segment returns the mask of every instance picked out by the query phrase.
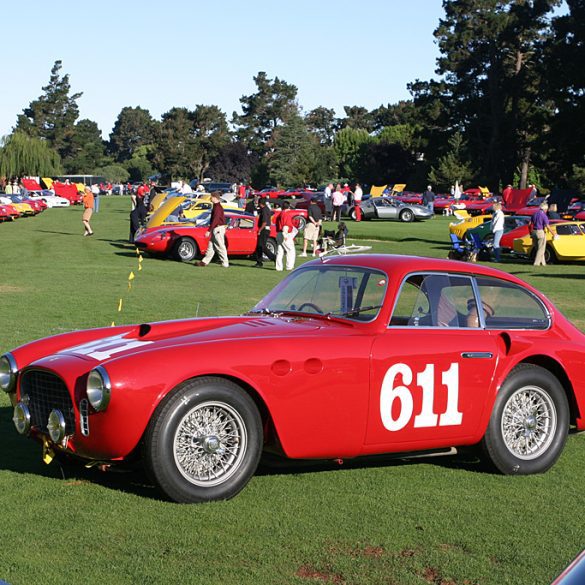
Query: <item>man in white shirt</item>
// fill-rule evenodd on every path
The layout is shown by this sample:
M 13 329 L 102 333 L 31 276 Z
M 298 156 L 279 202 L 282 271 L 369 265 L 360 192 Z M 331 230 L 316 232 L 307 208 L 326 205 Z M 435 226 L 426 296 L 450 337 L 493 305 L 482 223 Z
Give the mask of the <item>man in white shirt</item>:
M 333 184 L 329 183 L 325 188 L 324 193 L 325 215 L 325 220 L 331 219 L 332 213 L 332 196 Z
M 353 196 L 354 202 L 354 207 L 355 221 L 361 221 L 362 214 L 361 211 L 361 203 L 363 196 L 363 191 L 359 182 L 355 187 Z
M 500 262 L 500 256 L 501 252 L 500 243 L 501 238 L 504 232 L 504 226 L 505 218 L 502 209 L 501 203 L 497 202 L 493 204 L 494 213 L 491 222 L 491 230 L 494 236 L 493 243 L 493 249 L 495 260 L 495 262 Z

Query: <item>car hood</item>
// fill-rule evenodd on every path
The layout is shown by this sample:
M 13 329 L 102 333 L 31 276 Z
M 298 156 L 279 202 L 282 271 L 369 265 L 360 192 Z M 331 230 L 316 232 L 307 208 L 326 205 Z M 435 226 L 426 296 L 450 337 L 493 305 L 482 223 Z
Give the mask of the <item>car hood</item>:
M 320 328 L 345 328 L 352 326 L 335 321 L 329 321 L 321 317 L 313 318 L 306 316 L 273 317 L 269 316 L 242 316 L 183 320 L 141 324 L 124 333 L 104 337 L 78 345 L 72 345 L 59 351 L 56 356 L 72 356 L 100 363 L 112 358 L 118 358 L 159 349 L 186 345 L 232 341 L 240 341 L 251 338 L 300 337 L 314 334 Z

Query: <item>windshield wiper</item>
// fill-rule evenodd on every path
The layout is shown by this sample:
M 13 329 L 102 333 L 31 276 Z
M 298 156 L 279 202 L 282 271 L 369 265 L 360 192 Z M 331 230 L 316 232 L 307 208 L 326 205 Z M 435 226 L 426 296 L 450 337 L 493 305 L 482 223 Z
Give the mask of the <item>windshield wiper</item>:
M 281 312 L 273 311 L 267 308 L 264 308 L 260 309 L 254 309 L 249 311 L 244 314 L 248 315 L 252 315 L 256 314 L 263 315 L 278 316 L 283 313 Z
M 363 312 L 380 308 L 384 305 L 380 304 L 378 305 L 373 305 L 361 307 L 357 307 L 349 311 L 341 313 L 332 312 L 327 315 L 334 316 L 341 316 L 345 317 L 356 316 Z

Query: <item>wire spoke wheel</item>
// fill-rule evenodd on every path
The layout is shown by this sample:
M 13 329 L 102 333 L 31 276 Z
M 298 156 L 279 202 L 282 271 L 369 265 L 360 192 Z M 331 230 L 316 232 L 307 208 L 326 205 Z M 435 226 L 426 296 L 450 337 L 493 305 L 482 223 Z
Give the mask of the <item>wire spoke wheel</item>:
M 557 418 L 556 409 L 550 396 L 540 388 L 535 386 L 526 386 L 513 393 L 505 404 L 501 421 L 501 430 L 505 445 L 514 456 L 524 460 L 529 460 L 537 458 L 548 449 L 555 435 L 557 424 Z
M 186 413 L 179 423 L 174 436 L 173 452 L 177 468 L 187 481 L 201 487 L 211 487 L 225 482 L 237 471 L 245 456 L 248 440 L 246 426 L 240 414 L 228 404 L 209 400 L 196 406 Z

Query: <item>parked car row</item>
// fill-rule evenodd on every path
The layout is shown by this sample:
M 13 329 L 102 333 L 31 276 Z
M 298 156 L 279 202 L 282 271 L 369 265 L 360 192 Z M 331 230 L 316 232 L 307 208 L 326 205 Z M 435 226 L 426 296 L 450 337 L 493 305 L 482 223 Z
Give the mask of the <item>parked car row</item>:
M 24 196 L 0 193 L 0 221 L 11 221 L 21 217 L 34 216 L 46 209 L 48 205 L 44 202 L 31 199 Z
M 545 262 L 549 263 L 579 261 L 585 261 L 585 217 L 582 221 L 550 220 L 551 233 L 546 232 Z M 512 253 L 533 260 L 536 252 L 530 232 L 531 215 L 514 215 L 505 217 L 504 224 L 504 233 L 500 242 L 501 251 L 505 253 Z M 491 230 L 491 215 L 471 217 L 457 223 L 451 223 L 449 229 L 451 234 L 460 240 L 465 241 L 468 246 L 480 246 L 489 250 L 493 247 L 493 234 Z

